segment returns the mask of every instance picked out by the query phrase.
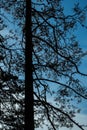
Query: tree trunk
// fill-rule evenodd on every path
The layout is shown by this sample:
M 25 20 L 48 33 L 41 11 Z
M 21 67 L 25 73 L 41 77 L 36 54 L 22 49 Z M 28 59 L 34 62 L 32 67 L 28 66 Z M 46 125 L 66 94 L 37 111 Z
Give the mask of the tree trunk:
M 31 23 L 32 23 L 31 20 L 31 0 L 26 0 L 26 28 L 25 26 L 26 32 L 26 40 L 25 55 L 25 128 L 26 126 L 25 130 L 34 130 L 34 116 L 33 103 L 33 99 L 34 101 L 33 96 L 33 83 L 32 68 L 32 38 Z

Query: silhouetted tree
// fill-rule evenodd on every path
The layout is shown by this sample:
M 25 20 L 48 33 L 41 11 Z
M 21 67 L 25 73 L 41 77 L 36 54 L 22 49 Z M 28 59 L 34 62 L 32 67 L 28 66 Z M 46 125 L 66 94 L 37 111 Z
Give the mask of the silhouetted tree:
M 74 30 L 79 26 L 87 27 L 84 24 L 85 19 L 85 15 L 87 8 L 82 9 L 78 3 L 73 7 L 73 13 L 69 15 L 65 15 L 64 11 L 64 7 L 62 7 L 62 0 L 44 0 L 40 1 L 36 0 L 37 1 L 31 1 L 32 6 L 31 9 L 31 13 L 32 27 L 31 25 L 32 33 L 32 44 L 33 48 L 32 53 L 32 68 L 31 72 L 33 73 L 33 85 L 34 91 L 32 97 L 34 96 L 34 122 L 35 128 L 45 125 L 47 126 L 49 130 L 55 130 L 59 127 L 63 127 L 63 126 L 68 128 L 73 127 L 73 124 L 77 125 L 81 130 L 85 130 L 85 126 L 80 124 L 76 121 L 74 119 L 76 113 L 80 112 L 79 108 L 74 104 L 81 102 L 82 99 L 87 100 L 87 90 L 85 86 L 80 82 L 81 76 L 87 76 L 87 74 L 82 73 L 79 69 L 81 63 L 81 59 L 87 54 L 82 51 L 76 38 L 74 35 Z M 1 95 L 0 96 L 2 104 L 1 114 L 1 118 L 0 122 L 6 130 L 13 129 L 24 129 L 24 99 L 25 85 L 24 81 L 25 81 L 23 77 L 25 72 L 24 68 L 25 62 L 25 34 L 26 30 L 25 23 L 25 0 L 17 1 L 19 0 L 13 1 L 1 0 L 0 29 L 3 32 L 0 36 L 0 54 L 1 58 L 0 63 L 0 75 L 4 75 L 8 80 L 5 79 L 4 81 L 2 77 L 0 77 L 1 90 L 0 88 Z M 11 102 L 6 104 L 7 99 Z M 9 31 L 6 34 L 5 31 Z M 30 105 L 28 101 L 29 107 Z

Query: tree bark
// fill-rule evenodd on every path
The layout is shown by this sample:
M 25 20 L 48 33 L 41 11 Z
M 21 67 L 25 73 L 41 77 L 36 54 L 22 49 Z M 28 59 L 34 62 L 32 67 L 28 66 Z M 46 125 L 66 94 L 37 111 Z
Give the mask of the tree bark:
M 33 98 L 33 82 L 32 67 L 32 33 L 31 29 L 32 25 L 31 18 L 31 0 L 26 0 L 26 27 L 25 25 L 26 33 L 26 38 L 25 53 L 25 130 L 34 130 L 34 116 L 33 103 L 34 99 Z

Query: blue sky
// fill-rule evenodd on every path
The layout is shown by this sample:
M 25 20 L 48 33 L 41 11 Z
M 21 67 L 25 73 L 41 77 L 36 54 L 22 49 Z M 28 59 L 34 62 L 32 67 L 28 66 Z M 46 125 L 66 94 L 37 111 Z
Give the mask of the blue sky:
M 65 14 L 71 14 L 72 12 L 72 7 L 74 7 L 74 3 L 80 2 L 79 3 L 79 4 L 81 8 L 85 7 L 87 4 L 87 0 L 63 0 L 62 5 L 64 6 Z M 81 47 L 85 50 L 87 50 L 87 42 L 86 44 L 87 40 L 87 29 L 82 28 L 84 27 L 79 26 L 79 27 L 75 32 L 76 36 L 77 34 L 77 39 L 79 40 Z M 86 15 L 85 25 L 87 25 L 87 12 Z

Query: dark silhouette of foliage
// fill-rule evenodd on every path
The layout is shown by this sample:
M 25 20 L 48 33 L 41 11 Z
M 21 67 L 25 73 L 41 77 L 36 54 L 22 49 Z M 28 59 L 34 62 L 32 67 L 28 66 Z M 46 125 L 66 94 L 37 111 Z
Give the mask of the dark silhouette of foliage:
M 24 0 L 22 1 L 13 0 L 9 1 L 5 0 L 6 1 L 2 0 L 0 2 L 0 10 L 1 8 L 0 15 L 0 32 L 1 30 L 0 37 L 0 107 L 1 111 L 0 116 L 0 129 L 5 130 L 24 130 L 24 113 L 25 107 L 24 109 L 25 102 L 24 104 L 25 90 L 24 75 L 25 57 L 24 40 L 23 33 L 22 29 L 23 30 L 25 18 L 24 14 L 25 10 L 25 2 Z
M 81 60 L 87 53 L 83 51 L 80 47 L 79 43 L 74 35 L 74 30 L 79 26 L 86 27 L 84 24 L 87 7 L 85 7 L 82 9 L 78 3 L 74 6 L 72 14 L 66 15 L 64 12 L 64 7 L 62 7 L 62 0 L 45 0 L 35 1 L 31 1 L 32 6 L 31 10 L 32 20 L 32 46 L 33 44 L 32 57 L 33 85 L 34 93 L 33 91 L 34 101 L 34 122 L 35 128 L 45 125 L 47 126 L 49 130 L 56 130 L 60 127 L 64 127 L 71 128 L 74 124 L 80 128 L 81 130 L 85 130 L 85 126 L 74 120 L 75 114 L 80 112 L 79 108 L 75 104 L 81 103 L 82 99 L 87 100 L 87 89 L 80 81 L 81 77 L 87 75 L 80 71 L 79 67 L 81 63 Z M 18 1 L 20 0 L 13 0 L 9 1 L 5 0 L 1 0 L 0 7 L 1 7 L 0 18 L 0 31 L 2 32 L 0 36 L 0 88 L 1 112 L 1 117 L 0 123 L 3 127 L 3 129 L 10 130 L 18 129 L 24 130 L 24 106 L 25 84 L 24 77 L 25 69 L 24 71 L 25 61 L 25 33 L 26 29 L 25 24 L 25 6 L 26 4 L 24 0 Z

